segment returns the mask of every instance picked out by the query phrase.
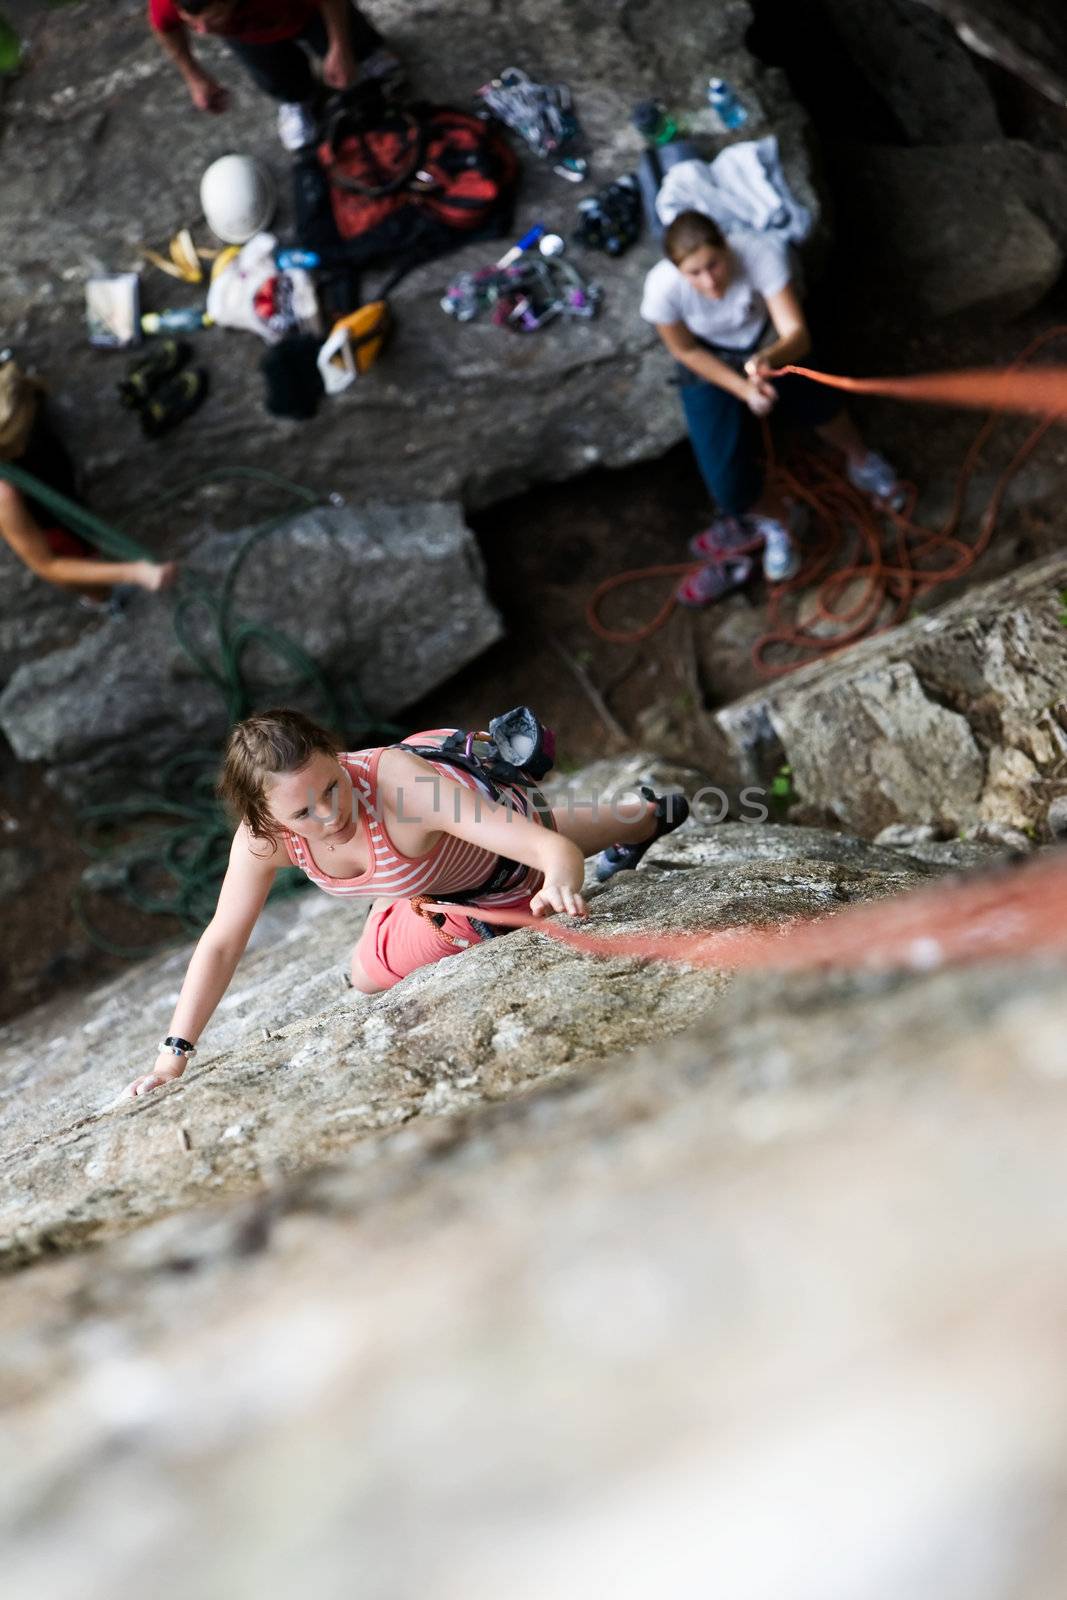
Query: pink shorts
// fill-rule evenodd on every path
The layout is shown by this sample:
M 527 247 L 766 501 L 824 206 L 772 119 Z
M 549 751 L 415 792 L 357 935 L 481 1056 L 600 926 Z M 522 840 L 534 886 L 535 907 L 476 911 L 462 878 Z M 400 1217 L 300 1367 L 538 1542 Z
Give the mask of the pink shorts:
M 445 923 L 439 927 L 415 910 L 410 899 L 393 901 L 382 910 L 371 914 L 356 947 L 360 964 L 370 980 L 382 988 L 389 988 L 416 969 L 462 953 L 464 949 L 483 942 L 465 914 L 445 912 Z M 529 901 L 524 901 L 516 910 L 529 910 Z M 477 917 L 477 907 L 471 907 L 471 914 Z

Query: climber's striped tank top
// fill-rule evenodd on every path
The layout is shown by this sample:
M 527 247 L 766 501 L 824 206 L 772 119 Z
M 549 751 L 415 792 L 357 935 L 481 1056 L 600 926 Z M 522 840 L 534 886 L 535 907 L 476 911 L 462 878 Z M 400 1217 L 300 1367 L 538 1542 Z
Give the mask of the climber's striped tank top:
M 300 836 L 283 829 L 283 837 L 290 860 L 326 893 L 352 898 L 375 897 L 410 898 L 426 895 L 437 901 L 478 888 L 490 879 L 500 859 L 495 853 L 444 833 L 430 851 L 419 857 L 406 857 L 397 851 L 381 822 L 378 801 L 378 765 L 384 746 L 366 750 L 339 754 L 338 759 L 352 780 L 354 804 L 358 810 L 372 863 L 363 875 L 349 879 L 331 877 L 318 867 Z M 500 908 L 522 907 L 544 882 L 541 872 L 519 864 L 502 888 L 478 896 L 478 905 Z M 429 764 L 445 778 L 488 796 L 486 783 L 456 766 L 431 760 Z M 545 821 L 522 790 L 509 788 L 517 813 L 539 824 Z M 410 743 L 439 745 L 452 729 L 437 729 L 410 735 Z

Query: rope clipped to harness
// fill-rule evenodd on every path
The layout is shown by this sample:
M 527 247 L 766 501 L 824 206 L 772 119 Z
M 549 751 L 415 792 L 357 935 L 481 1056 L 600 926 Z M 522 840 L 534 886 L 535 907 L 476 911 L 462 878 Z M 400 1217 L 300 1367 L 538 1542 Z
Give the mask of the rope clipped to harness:
M 823 967 L 844 970 L 931 972 L 945 966 L 1045 952 L 1067 953 L 1067 850 L 957 882 L 943 882 L 881 900 L 775 926 L 747 925 L 709 932 L 602 934 L 512 910 L 483 910 L 481 916 L 505 928 L 531 927 L 582 953 L 606 959 L 653 960 L 715 970 L 803 971 Z M 438 902 L 438 909 L 448 911 L 448 902 Z
M 508 803 L 509 792 L 520 791 L 548 828 L 556 826 L 548 802 L 536 785 L 553 767 L 555 756 L 555 735 L 528 706 L 519 706 L 491 720 L 488 731 L 456 730 L 439 745 L 421 745 L 405 741 L 398 747 L 433 762 L 453 766 L 477 778 L 495 804 Z M 472 889 L 452 894 L 448 908 L 477 907 L 479 917 L 466 913 L 467 921 L 480 939 L 494 938 L 497 930 L 492 920 L 483 916 L 482 899 L 519 886 L 529 870 L 523 863 L 499 855 L 487 879 Z M 428 893 L 411 898 L 414 910 L 431 922 L 457 949 L 469 943 L 445 929 L 445 914 Z

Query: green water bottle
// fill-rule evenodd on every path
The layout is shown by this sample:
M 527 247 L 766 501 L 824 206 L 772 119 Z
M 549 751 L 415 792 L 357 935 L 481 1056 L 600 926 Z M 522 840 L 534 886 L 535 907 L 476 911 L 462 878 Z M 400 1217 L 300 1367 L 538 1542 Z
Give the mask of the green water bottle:
M 631 117 L 632 124 L 649 145 L 661 145 L 674 141 L 678 135 L 679 129 L 676 119 L 671 116 L 662 102 L 654 100 L 646 100 L 634 105 Z

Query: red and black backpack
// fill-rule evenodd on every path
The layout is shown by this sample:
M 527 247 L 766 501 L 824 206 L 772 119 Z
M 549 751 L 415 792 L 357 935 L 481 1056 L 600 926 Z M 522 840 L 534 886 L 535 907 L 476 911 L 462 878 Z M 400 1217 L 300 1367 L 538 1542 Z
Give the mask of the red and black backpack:
M 344 260 L 357 267 L 387 260 L 394 264 L 426 260 L 472 238 L 498 236 L 510 226 L 519 162 L 497 123 L 445 106 L 388 104 L 374 96 L 343 95 L 335 101 L 327 116 L 316 162 L 327 183 L 332 222 Z

